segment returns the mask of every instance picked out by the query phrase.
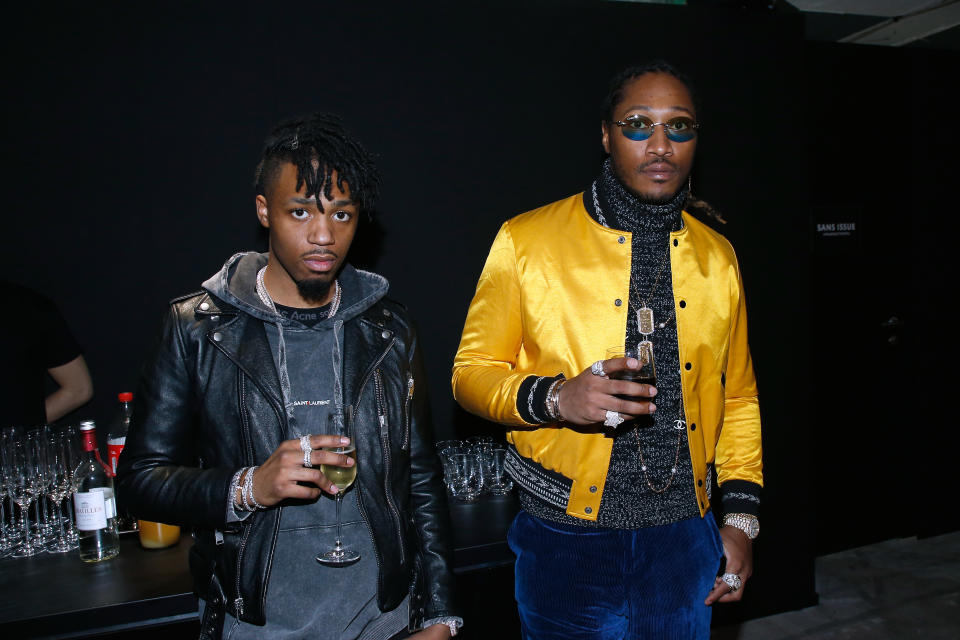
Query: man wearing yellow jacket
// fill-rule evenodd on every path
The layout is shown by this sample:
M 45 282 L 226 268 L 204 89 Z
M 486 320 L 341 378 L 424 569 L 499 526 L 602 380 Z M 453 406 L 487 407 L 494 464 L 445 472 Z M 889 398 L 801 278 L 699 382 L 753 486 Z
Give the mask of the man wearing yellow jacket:
M 466 410 L 509 427 L 508 469 L 520 489 L 521 511 L 509 532 L 509 542 L 516 555 L 516 594 L 524 638 L 709 638 L 710 604 L 740 599 L 752 569 L 752 541 L 760 530 L 757 516 L 762 478 L 760 423 L 756 386 L 747 338 L 745 302 L 738 262 L 728 240 L 685 211 L 696 204 L 719 219 L 719 215 L 688 192 L 699 127 L 690 82 L 669 64 L 658 62 L 626 69 L 614 78 L 603 108 L 602 143 L 610 156 L 588 190 L 504 222 L 490 251 L 469 310 L 453 370 L 454 397 Z M 711 503 L 711 476 L 715 472 L 721 495 Z M 723 510 L 723 526 L 718 530 L 712 508 Z M 627 347 L 626 357 L 612 352 Z

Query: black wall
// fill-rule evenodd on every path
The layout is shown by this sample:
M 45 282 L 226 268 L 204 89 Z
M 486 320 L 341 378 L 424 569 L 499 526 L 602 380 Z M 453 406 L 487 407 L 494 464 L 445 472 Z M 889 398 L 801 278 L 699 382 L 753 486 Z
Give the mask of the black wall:
M 116 392 L 132 388 L 167 299 L 192 291 L 234 251 L 266 247 L 254 215 L 251 179 L 261 140 L 271 124 L 283 116 L 321 108 L 341 113 L 366 146 L 379 153 L 386 180 L 378 226 L 364 229 L 360 240 L 383 247 L 377 258 L 368 246 L 361 262 L 390 278 L 392 295 L 409 305 L 422 329 L 438 436 L 496 429 L 457 410 L 449 392 L 449 371 L 462 323 L 489 245 L 504 218 L 585 189 L 602 160 L 598 107 L 610 75 L 624 64 L 657 56 L 669 59 L 696 78 L 704 107 L 693 189 L 720 209 L 730 221 L 723 230 L 737 248 L 747 290 L 752 345 L 761 391 L 767 485 L 763 540 L 758 543 L 758 572 L 742 608 L 726 607 L 722 616 L 754 615 L 807 604 L 813 600 L 811 533 L 796 526 L 798 514 L 810 513 L 809 429 L 797 402 L 807 393 L 810 336 L 805 315 L 809 267 L 808 209 L 805 200 L 804 86 L 802 26 L 799 17 L 753 12 L 588 2 L 497 2 L 468 7 L 411 3 L 287 3 L 269 13 L 265 5 L 198 6 L 180 10 L 160 6 L 40 10 L 9 18 L 5 51 L 8 246 L 0 264 L 8 276 L 56 298 L 84 345 L 97 388 L 95 401 L 79 413 L 104 420 L 112 413 Z
M 960 64 L 957 54 L 924 50 L 818 44 L 807 48 L 809 200 L 813 216 L 856 222 L 858 229 L 852 238 L 818 239 L 813 244 L 813 288 L 809 302 L 813 372 L 810 401 L 805 405 L 815 443 L 810 467 L 817 514 L 817 552 L 825 553 L 900 536 L 937 534 L 960 528 L 960 515 L 951 506 L 955 456 L 947 444 L 951 396 L 945 342 L 950 334 L 948 307 L 957 287 L 948 269 L 957 172 L 956 150 L 960 142 L 952 93 Z

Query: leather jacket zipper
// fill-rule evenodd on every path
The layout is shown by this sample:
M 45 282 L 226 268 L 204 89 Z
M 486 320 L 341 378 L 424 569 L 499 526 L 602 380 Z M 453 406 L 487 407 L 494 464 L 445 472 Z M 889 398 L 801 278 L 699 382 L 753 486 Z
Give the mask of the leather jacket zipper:
M 384 477 L 384 488 L 386 500 L 394 518 L 397 529 L 400 551 L 401 564 L 405 564 L 405 548 L 402 521 L 398 508 L 393 500 L 391 487 L 392 457 L 390 451 L 389 431 L 385 399 L 383 388 L 382 375 L 379 368 L 374 371 L 377 408 L 381 442 L 384 455 L 385 472 Z
M 234 601 L 234 604 L 238 619 L 242 618 L 244 611 L 244 600 L 241 594 L 240 576 L 243 553 L 249 537 L 252 528 L 249 524 L 245 529 L 241 539 L 240 548 L 238 549 L 236 571 L 236 592 L 237 596 Z
M 377 546 L 366 510 L 363 503 L 363 494 L 360 483 L 355 483 L 355 489 L 357 492 L 358 504 L 358 508 L 362 516 L 373 546 L 377 563 L 378 574 L 382 573 L 382 560 L 381 553 Z M 356 398 L 356 402 L 353 406 L 353 415 L 357 417 L 359 410 L 359 405 L 366 385 L 375 370 L 382 362 L 392 347 L 396 339 L 394 336 L 384 350 L 368 370 L 359 387 Z
M 412 418 L 410 413 L 411 411 L 414 392 L 414 378 L 412 372 L 407 372 L 407 396 L 405 404 L 404 418 L 405 422 L 405 429 L 401 449 L 405 451 L 409 449 L 411 433 L 411 422 Z

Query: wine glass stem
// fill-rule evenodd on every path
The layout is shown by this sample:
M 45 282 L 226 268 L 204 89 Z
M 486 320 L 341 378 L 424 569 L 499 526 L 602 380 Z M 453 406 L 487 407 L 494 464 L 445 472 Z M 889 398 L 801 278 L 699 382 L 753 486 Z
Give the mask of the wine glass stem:
M 343 493 L 342 488 L 336 495 L 336 509 L 337 531 L 335 544 L 335 548 L 338 550 L 342 549 L 341 536 L 341 508 Z
M 59 526 L 59 534 L 58 541 L 61 542 L 65 540 L 65 535 L 63 521 L 63 513 L 62 508 L 58 500 L 52 500 L 55 508 L 55 516 Z
M 32 546 L 30 542 L 29 527 L 29 521 L 28 514 L 30 503 L 28 502 L 25 508 L 21 505 L 21 510 L 23 513 L 23 529 L 24 545 L 24 549 L 27 550 Z
M 0 544 L 6 545 L 9 542 L 7 534 L 6 519 L 6 510 L 5 508 L 6 496 L 0 497 L 0 540 Z

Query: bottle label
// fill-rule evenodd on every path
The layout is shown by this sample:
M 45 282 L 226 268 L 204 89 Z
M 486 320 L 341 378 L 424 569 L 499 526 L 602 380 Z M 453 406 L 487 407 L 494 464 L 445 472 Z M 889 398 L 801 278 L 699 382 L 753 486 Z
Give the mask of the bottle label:
M 104 529 L 107 527 L 107 502 L 105 498 L 105 491 L 94 491 L 87 492 L 78 492 L 74 494 L 74 503 L 77 528 L 82 531 L 88 531 Z
M 125 441 L 125 437 L 108 440 L 107 444 L 108 454 L 108 462 L 112 471 L 112 475 L 115 476 L 117 471 L 118 459 L 124 447 Z

